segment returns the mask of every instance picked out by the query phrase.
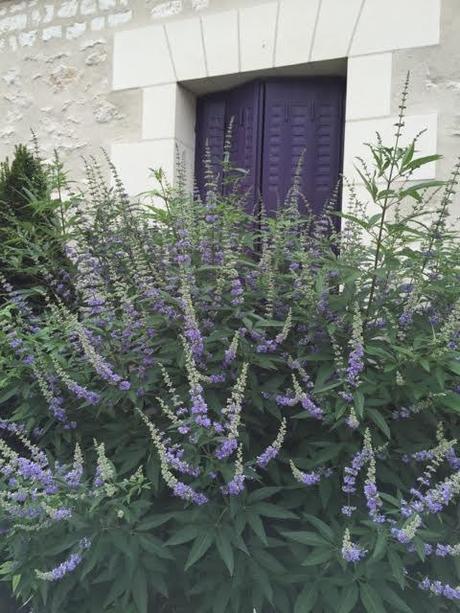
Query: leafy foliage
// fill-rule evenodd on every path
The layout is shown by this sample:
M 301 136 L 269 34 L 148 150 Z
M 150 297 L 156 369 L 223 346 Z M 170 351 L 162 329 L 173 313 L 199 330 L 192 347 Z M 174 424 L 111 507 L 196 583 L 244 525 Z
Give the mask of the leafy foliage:
M 65 180 L 60 162 L 57 158 L 48 166 L 41 160 L 37 151 L 33 152 L 24 145 L 18 145 L 15 149 L 14 157 L 11 162 L 7 159 L 0 164 L 0 267 L 2 272 L 17 289 L 21 289 L 26 293 L 39 284 L 46 287 L 53 277 L 58 277 L 63 258 L 63 243 L 67 239 L 66 206 L 61 195 Z M 46 262 L 45 269 L 42 262 Z M 57 279 L 55 285 L 60 284 Z
M 1 403 L 13 416 L 2 422 L 0 506 L 5 557 L 2 572 L 21 602 L 31 602 L 35 612 L 91 613 L 110 612 L 291 613 L 453 611 L 460 594 L 452 585 L 458 581 L 460 461 L 456 454 L 459 431 L 459 243 L 447 216 L 460 169 L 445 184 L 414 181 L 414 172 L 434 158 L 416 158 L 417 140 L 404 148 L 400 143 L 401 117 L 394 146 L 370 145 L 375 166 L 360 165 L 375 215 L 370 215 L 355 197 L 338 233 L 334 201 L 328 202 L 323 217 L 299 217 L 296 182 L 277 217 L 248 218 L 238 186 L 225 198 L 218 194 L 216 178 L 209 172 L 206 201 L 193 200 L 182 186 L 171 188 L 157 171 L 162 207 L 131 204 L 115 174 L 115 188 L 104 186 L 97 165 L 88 167 L 88 190 L 66 205 L 75 241 L 68 245 L 65 267 L 76 298 L 68 300 L 50 287 L 47 310 L 38 314 L 13 289 L 3 310 Z

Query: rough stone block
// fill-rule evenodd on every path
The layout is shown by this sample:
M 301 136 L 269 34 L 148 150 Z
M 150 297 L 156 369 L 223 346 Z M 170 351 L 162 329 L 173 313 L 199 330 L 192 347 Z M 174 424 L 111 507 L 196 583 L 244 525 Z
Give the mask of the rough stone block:
M 44 41 L 48 41 L 52 39 L 61 38 L 62 36 L 62 26 L 58 25 L 56 26 L 51 26 L 47 28 L 44 29 L 42 33 L 42 38 Z
M 152 18 L 157 19 L 167 18 L 168 17 L 179 14 L 183 9 L 183 5 L 181 0 L 171 0 L 173 1 L 164 2 L 153 7 L 151 11 Z
M 107 22 L 110 27 L 115 27 L 119 26 L 128 22 L 132 19 L 133 15 L 132 9 L 124 12 L 116 13 L 112 14 L 107 17 Z
M 75 39 L 81 36 L 86 31 L 87 25 L 85 22 L 77 22 L 66 28 L 66 38 L 70 40 Z
M 80 9 L 80 13 L 83 15 L 90 15 L 96 13 L 97 9 L 97 7 L 96 0 L 81 0 Z
M 60 4 L 57 13 L 58 17 L 65 18 L 73 17 L 76 15 L 78 7 L 78 0 L 66 0 Z

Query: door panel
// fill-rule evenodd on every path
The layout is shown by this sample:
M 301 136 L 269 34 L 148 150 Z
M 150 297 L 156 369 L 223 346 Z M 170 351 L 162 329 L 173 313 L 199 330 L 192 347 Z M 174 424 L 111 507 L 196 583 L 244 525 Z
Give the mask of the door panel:
M 206 148 L 209 147 L 212 169 L 215 175 L 219 175 L 219 186 L 221 183 L 221 163 L 223 158 L 225 134 L 225 109 L 226 107 L 225 94 L 219 93 L 201 97 L 197 101 L 197 107 L 196 124 L 195 177 L 197 187 L 199 194 L 203 199 L 205 195 L 206 175 L 205 162 Z
M 265 90 L 263 155 L 262 172 L 262 191 L 267 209 L 272 214 L 282 205 L 293 183 L 299 163 L 301 163 L 299 178 L 301 191 L 306 197 L 314 213 L 319 213 L 337 182 L 341 167 L 343 84 L 337 79 L 280 79 L 267 82 Z
M 243 169 L 247 173 L 239 183 L 239 189 L 247 195 L 247 212 L 252 212 L 260 194 L 260 182 L 262 122 L 262 99 L 263 87 L 261 82 L 257 81 L 243 85 L 229 92 L 227 97 L 226 118 L 227 128 L 232 121 L 230 156 L 230 162 L 235 169 Z M 228 193 L 233 187 L 231 182 L 225 188 Z M 242 177 L 241 173 L 236 172 L 233 177 Z
M 299 186 L 314 213 L 320 213 L 335 187 L 341 173 L 343 129 L 344 79 L 332 77 L 325 78 L 273 79 L 265 81 L 254 81 L 229 91 L 202 97 L 198 100 L 196 131 L 196 179 L 199 192 L 203 197 L 205 182 L 205 171 L 203 162 L 207 141 L 210 148 L 213 170 L 222 175 L 221 162 L 223 158 L 225 134 L 233 117 L 230 153 L 230 160 L 234 168 L 246 170 L 246 174 L 239 184 L 239 190 L 247 195 L 247 211 L 252 213 L 261 193 L 267 212 L 272 215 L 283 203 L 292 185 L 300 162 Z M 232 182 L 225 181 L 222 190 L 228 194 L 233 188 Z M 242 177 L 241 173 L 235 172 L 229 178 Z M 300 199 L 300 210 L 305 213 L 305 207 Z

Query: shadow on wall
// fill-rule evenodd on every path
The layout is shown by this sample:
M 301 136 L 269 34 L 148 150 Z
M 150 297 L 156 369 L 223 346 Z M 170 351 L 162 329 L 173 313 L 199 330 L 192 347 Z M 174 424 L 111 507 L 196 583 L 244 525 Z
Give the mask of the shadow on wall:
M 7 586 L 0 584 L 0 609 L 1 613 L 19 613 L 19 606 L 12 600 L 10 596 L 10 592 Z

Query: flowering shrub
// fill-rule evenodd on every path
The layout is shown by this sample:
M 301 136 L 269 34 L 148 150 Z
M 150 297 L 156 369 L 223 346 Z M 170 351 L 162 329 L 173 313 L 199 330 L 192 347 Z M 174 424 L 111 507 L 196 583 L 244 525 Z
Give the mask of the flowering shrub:
M 72 213 L 75 242 L 67 243 L 67 264 L 43 312 L 37 312 L 5 280 L 2 286 L 10 301 L 2 313 L 2 421 L 0 509 L 5 562 L 1 571 L 19 600 L 31 604 L 35 613 L 165 612 L 309 612 L 452 611 L 460 599 L 456 578 L 460 549 L 457 501 L 460 490 L 460 459 L 458 453 L 460 299 L 458 237 L 449 226 L 449 211 L 460 167 L 445 184 L 413 181 L 414 172 L 437 157 L 416 158 L 417 139 L 405 147 L 400 142 L 401 118 L 394 146 L 371 145 L 375 166 L 359 170 L 377 214 L 369 215 L 356 195 L 338 230 L 335 198 L 329 200 L 321 217 L 299 216 L 296 181 L 277 217 L 248 217 L 238 186 L 225 198 L 218 195 L 216 178 L 209 172 L 206 201 L 190 198 L 181 185 L 172 190 L 157 171 L 164 208 L 131 205 L 115 173 L 115 189 L 104 186 L 97 166 L 88 168 L 88 193 L 73 195 L 65 207 Z

